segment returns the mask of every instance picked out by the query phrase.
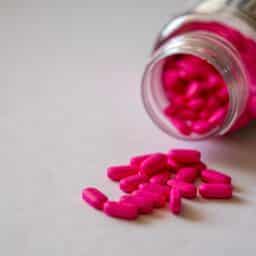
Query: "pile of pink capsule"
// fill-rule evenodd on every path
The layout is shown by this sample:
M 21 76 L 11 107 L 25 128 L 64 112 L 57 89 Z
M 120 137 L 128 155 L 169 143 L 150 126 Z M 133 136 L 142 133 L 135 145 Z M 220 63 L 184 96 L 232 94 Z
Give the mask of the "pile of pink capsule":
M 164 110 L 165 115 L 180 133 L 186 136 L 193 134 L 206 134 L 223 123 L 228 111 L 229 101 L 229 95 L 227 87 L 221 76 L 214 67 L 205 61 L 195 56 L 189 55 L 176 55 L 168 58 L 164 66 L 162 80 L 164 92 L 169 103 Z
M 117 201 L 112 201 L 102 192 L 96 188 L 91 187 L 83 189 L 82 194 L 83 200 L 91 206 L 104 212 L 107 216 L 129 220 L 134 220 L 141 214 L 150 214 L 154 208 L 164 208 L 168 202 L 169 208 L 172 213 L 176 215 L 180 214 L 182 210 L 182 199 L 194 199 L 198 196 L 197 189 L 199 192 L 200 196 L 206 199 L 232 199 L 233 187 L 231 183 L 231 177 L 223 173 L 209 169 L 201 160 L 201 154 L 198 150 L 182 149 L 169 150 L 168 154 L 156 153 L 133 157 L 130 161 L 130 165 L 108 167 L 107 176 L 112 180 L 119 183 L 120 188 L 125 194 Z M 194 184 L 201 178 L 202 183 L 198 187 Z
M 256 65 L 255 59 L 256 49 L 256 44 L 254 39 L 229 26 L 216 22 L 206 22 L 201 21 L 197 22 L 190 22 L 186 23 L 179 29 L 174 33 L 177 35 L 180 33 L 185 33 L 199 30 L 202 31 L 207 31 L 207 33 L 212 33 L 224 38 L 228 41 L 237 49 L 242 60 L 248 72 L 250 83 L 249 81 L 250 93 L 249 98 L 246 109 L 244 112 L 234 125 L 229 132 L 233 132 L 248 125 L 251 120 L 256 119 L 256 77 L 255 73 Z

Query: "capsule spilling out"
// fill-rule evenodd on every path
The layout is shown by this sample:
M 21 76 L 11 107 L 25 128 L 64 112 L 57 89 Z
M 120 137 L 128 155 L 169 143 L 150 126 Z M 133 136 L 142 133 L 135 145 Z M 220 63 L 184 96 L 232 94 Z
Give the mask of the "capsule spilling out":
M 227 175 L 217 171 L 208 169 L 206 169 L 201 172 L 201 178 L 203 182 L 208 183 L 218 183 L 231 184 L 231 177 Z
M 145 182 L 147 182 L 147 177 L 139 174 L 136 174 L 123 179 L 120 182 L 120 188 L 123 192 L 128 193 L 130 193 L 138 189 L 139 185 Z
M 168 156 L 167 161 L 167 163 L 170 168 L 173 172 L 178 172 L 178 171 L 182 166 L 181 164 L 176 161 L 170 156 Z
M 104 212 L 108 215 L 115 218 L 119 218 L 129 220 L 133 220 L 137 218 L 138 216 L 138 209 L 136 205 L 134 204 L 123 202 L 119 202 L 107 201 L 104 205 Z
M 169 197 L 170 188 L 168 186 L 157 184 L 150 183 L 147 183 L 139 185 L 139 189 L 141 190 L 148 191 L 161 194 L 162 195 L 166 197 L 167 200 Z
M 134 195 L 136 195 L 141 196 L 145 198 L 145 200 L 151 201 L 152 202 L 154 207 L 157 208 L 163 208 L 165 206 L 166 202 L 166 198 L 163 194 L 150 191 L 146 190 L 139 190 L 134 193 Z
M 181 210 L 181 197 L 182 199 L 181 192 L 176 188 L 172 188 L 170 192 L 170 198 L 169 205 L 170 209 L 173 213 L 177 215 L 180 214 Z
M 152 155 L 153 154 L 144 154 L 146 155 L 135 156 L 130 159 L 130 165 L 135 167 L 140 168 L 140 167 L 143 162 L 144 161 Z
M 151 177 L 150 182 L 150 183 L 155 184 L 166 185 L 168 180 L 170 179 L 171 175 L 169 171 L 166 171 L 155 175 Z
M 180 193 L 181 193 L 182 197 L 189 199 L 193 199 L 196 198 L 197 194 L 197 190 L 195 185 L 181 181 L 175 180 L 169 180 L 167 184 L 172 188 L 176 188 L 179 189 Z
M 152 200 L 147 199 L 147 197 L 145 197 L 137 195 L 133 196 L 125 195 L 121 197 L 120 201 L 136 205 L 138 209 L 139 213 L 144 214 L 148 214 L 152 212 L 153 208 L 154 205 Z
M 121 166 L 113 166 L 108 168 L 107 170 L 107 174 L 110 179 L 114 181 L 120 181 L 120 180 L 130 176 L 138 173 L 138 169 L 135 167 L 128 165 L 125 165 Z
M 168 155 L 174 160 L 178 162 L 179 163 L 187 164 L 196 163 L 200 162 L 201 154 L 199 151 L 195 150 L 179 149 L 174 149 L 176 150 L 171 150 Z
M 199 192 L 202 197 L 208 199 L 228 199 L 232 198 L 232 194 L 233 190 L 232 185 L 228 184 L 201 184 L 199 187 Z
M 184 167 L 182 168 L 181 168 L 177 174 L 176 173 L 175 179 L 178 180 L 190 183 L 194 183 L 197 178 L 199 174 L 199 172 L 197 168 L 191 167 Z
M 157 208 L 164 208 L 168 202 L 170 212 L 176 215 L 180 215 L 182 208 L 182 198 L 193 199 L 197 197 L 197 188 L 195 183 L 199 176 L 204 183 L 199 186 L 199 192 L 201 196 L 206 199 L 230 199 L 233 194 L 232 180 L 230 176 L 225 174 L 208 168 L 201 160 L 201 154 L 198 150 L 184 149 L 172 149 L 167 155 L 162 153 L 147 154 L 134 157 L 130 159 L 130 165 L 122 165 L 109 167 L 107 171 L 108 177 L 114 181 L 118 181 L 120 190 L 126 193 L 121 196 L 119 200 L 113 201 L 109 200 L 107 196 L 98 189 L 93 187 L 85 188 L 82 192 L 82 197 L 85 202 L 96 209 L 104 211 L 106 215 L 116 218 L 128 220 L 134 220 L 141 214 L 148 214 Z M 190 93 L 196 93 L 196 88 L 191 87 Z M 194 74 L 188 72 L 180 75 L 185 76 Z M 187 101 L 187 99 L 177 98 L 177 101 Z
M 151 155 L 151 156 L 142 162 L 140 170 L 141 174 L 150 177 L 157 173 L 161 172 L 163 168 L 165 168 L 167 165 L 167 159 L 165 154 L 159 153 L 158 153 Z
M 97 209 L 102 210 L 103 208 L 104 203 L 108 200 L 107 196 L 106 196 L 100 191 L 96 188 L 87 188 L 82 191 L 82 196 L 83 200 L 89 204 L 91 206 Z

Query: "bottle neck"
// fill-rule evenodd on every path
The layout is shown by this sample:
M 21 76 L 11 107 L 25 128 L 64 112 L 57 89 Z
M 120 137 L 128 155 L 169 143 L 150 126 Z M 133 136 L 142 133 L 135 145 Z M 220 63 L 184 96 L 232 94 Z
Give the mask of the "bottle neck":
M 248 76 L 243 64 L 237 51 L 228 41 L 212 33 L 199 31 L 195 32 L 190 32 L 174 37 L 169 40 L 159 48 L 155 50 L 148 65 L 147 66 L 143 77 L 142 86 L 142 96 L 145 108 L 152 119 L 160 128 L 170 135 L 181 139 L 192 140 L 196 140 L 205 139 L 212 136 L 222 135 L 228 132 L 244 111 L 247 103 L 249 93 Z M 179 134 L 163 114 L 163 109 L 167 102 L 166 98 L 163 91 L 162 82 L 162 71 L 167 58 L 178 54 L 187 54 L 196 56 L 210 63 L 220 74 L 226 83 L 229 94 L 229 108 L 225 119 L 222 124 L 210 131 L 209 133 L 202 135 L 189 136 L 189 137 Z

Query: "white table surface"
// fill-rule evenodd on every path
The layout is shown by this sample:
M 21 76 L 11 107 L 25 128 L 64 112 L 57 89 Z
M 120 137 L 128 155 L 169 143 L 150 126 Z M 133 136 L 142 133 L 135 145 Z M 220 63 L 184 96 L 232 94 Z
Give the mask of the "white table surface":
M 225 256 L 256 255 L 256 163 L 255 150 L 256 146 L 255 125 L 231 137 L 191 144 L 171 139 L 152 124 L 144 111 L 140 97 L 140 80 L 153 40 L 160 28 L 172 13 L 180 13 L 196 1 L 145 1 L 90 0 L 50 1 L 0 1 L 0 69 L 0 148 L 1 154 L 0 203 L 0 254 L 11 256 L 21 255 L 32 256 L 58 255 L 65 256 L 96 256 L 165 255 L 186 256 L 190 255 Z M 106 179 L 105 170 L 108 165 L 127 163 L 130 156 L 146 152 L 165 151 L 175 146 L 184 147 L 194 147 L 203 150 L 203 157 L 212 167 L 221 169 L 233 175 L 236 191 L 234 199 L 226 202 L 210 202 L 199 199 L 195 201 L 184 201 L 183 216 L 175 217 L 166 210 L 155 211 L 152 216 L 142 217 L 136 222 L 126 222 L 109 218 L 85 205 L 80 198 L 81 188 L 91 185 L 100 187 L 115 200 L 120 194 L 118 186 Z

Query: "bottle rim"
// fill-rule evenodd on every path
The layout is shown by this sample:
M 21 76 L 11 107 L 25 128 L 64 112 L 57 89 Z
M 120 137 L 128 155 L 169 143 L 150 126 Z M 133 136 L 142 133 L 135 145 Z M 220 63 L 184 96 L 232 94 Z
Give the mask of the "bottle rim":
M 227 40 L 213 33 L 202 31 L 195 31 L 173 37 L 167 41 L 158 49 L 154 52 L 150 61 L 146 67 L 142 80 L 141 93 L 143 103 L 146 111 L 156 125 L 163 131 L 169 135 L 178 139 L 187 140 L 204 140 L 211 137 L 226 134 L 241 115 L 245 109 L 249 94 L 248 75 L 240 58 L 239 53 Z M 161 84 L 161 70 L 167 57 L 169 57 L 178 54 L 186 54 L 193 55 L 202 59 L 212 65 L 220 74 L 226 83 L 229 95 L 229 103 L 228 112 L 225 119 L 221 125 L 214 128 L 206 134 L 195 134 L 188 136 L 181 134 L 172 124 L 163 113 L 163 94 Z

